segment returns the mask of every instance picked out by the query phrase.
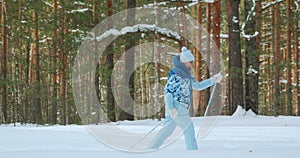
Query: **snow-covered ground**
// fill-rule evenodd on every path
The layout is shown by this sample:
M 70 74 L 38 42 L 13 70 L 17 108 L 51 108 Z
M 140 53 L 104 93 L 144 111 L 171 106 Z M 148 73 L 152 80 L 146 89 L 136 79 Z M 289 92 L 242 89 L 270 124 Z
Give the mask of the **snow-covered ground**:
M 246 113 L 241 109 L 240 109 L 232 116 L 221 116 L 213 130 L 203 139 L 198 139 L 199 150 L 195 151 L 186 151 L 183 137 L 167 147 L 157 151 L 144 153 L 132 153 L 117 151 L 97 141 L 89 132 L 85 126 L 69 125 L 71 126 L 60 126 L 38 127 L 34 125 L 28 125 L 24 126 L 19 124 L 15 127 L 12 125 L 0 125 L 0 158 L 64 158 L 69 157 L 74 158 L 85 157 L 92 158 L 107 157 L 138 158 L 142 157 L 146 158 L 155 157 L 178 158 L 182 157 L 191 158 L 204 158 L 227 157 L 233 158 L 268 157 L 274 158 L 291 157 L 298 157 L 300 154 L 300 117 L 279 116 L 279 117 L 256 116 L 251 112 Z M 119 122 L 118 126 L 130 130 L 135 129 L 146 132 L 157 123 L 157 121 L 147 120 L 146 121 L 124 122 Z M 199 127 L 202 118 L 194 118 L 195 128 Z

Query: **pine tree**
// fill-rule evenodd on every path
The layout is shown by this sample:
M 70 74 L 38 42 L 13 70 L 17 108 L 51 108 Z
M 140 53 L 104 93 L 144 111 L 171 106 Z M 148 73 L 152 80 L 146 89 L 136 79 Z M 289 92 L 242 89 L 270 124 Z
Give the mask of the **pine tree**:
M 292 99 L 293 101 L 291 79 L 292 79 L 291 64 L 291 21 L 292 23 L 291 16 L 291 2 L 290 0 L 286 0 L 286 10 L 287 8 L 286 15 L 287 20 L 286 27 L 286 47 L 287 47 L 286 54 L 287 73 L 287 82 L 286 89 L 287 109 L 287 113 L 288 115 L 292 115 Z
M 281 61 L 280 42 L 280 15 L 279 4 L 276 4 L 274 10 L 274 85 L 273 104 L 273 111 L 275 116 L 278 116 L 280 113 L 280 104 L 281 106 L 280 99 L 280 91 L 281 89 L 279 81 L 280 79 L 280 67 Z
M 243 81 L 242 70 L 241 49 L 240 39 L 239 16 L 239 8 L 240 0 L 227 0 L 228 21 L 229 43 L 229 63 L 228 67 L 229 73 L 229 90 L 228 88 L 229 94 L 229 103 L 230 111 L 231 115 L 234 112 L 238 105 L 243 105 Z
M 31 34 L 32 40 L 31 44 L 30 57 L 30 70 L 29 72 L 30 82 L 33 87 L 33 91 L 32 102 L 33 103 L 32 108 L 33 111 L 32 116 L 33 116 L 31 122 L 41 124 L 42 122 L 42 116 L 41 97 L 40 93 L 41 91 L 40 82 L 41 84 L 40 75 L 40 60 L 39 39 L 39 22 L 38 5 L 37 0 L 32 1 L 34 5 L 31 7 L 33 7 L 32 16 L 32 23 Z
M 6 0 L 2 0 L 1 7 L 1 13 L 2 37 L 2 51 L 1 70 L 1 85 L 2 93 L 1 98 L 2 102 L 1 103 L 2 107 L 2 111 L 4 119 L 4 122 L 7 123 L 9 122 L 8 116 L 7 99 L 8 94 L 7 93 L 7 34 L 6 11 Z
M 110 121 L 115 122 L 116 120 L 116 116 L 115 111 L 116 113 L 114 98 L 112 88 L 112 83 L 111 76 L 114 65 L 114 56 L 113 49 L 112 45 L 109 45 L 106 49 L 107 54 L 106 52 L 105 71 L 105 81 L 106 89 L 107 111 L 108 119 L 109 117 Z M 113 15 L 112 4 L 111 0 L 106 0 L 107 10 L 107 15 L 108 19 L 107 22 L 107 30 L 112 29 L 113 27 L 113 19 L 112 19 L 109 17 Z
M 246 77 L 245 81 L 246 95 L 245 93 L 246 103 L 246 110 L 250 109 L 257 114 L 258 112 L 258 99 L 259 79 L 259 72 L 258 74 L 259 68 L 259 50 L 257 42 L 257 38 L 258 34 L 256 34 L 256 30 L 258 29 L 256 26 L 256 21 L 255 14 L 257 10 L 256 7 L 257 9 L 255 2 L 253 5 L 253 1 L 245 1 L 245 33 L 247 37 L 246 36 L 245 43 L 245 55 L 246 59 L 245 60 L 246 64 L 245 77 Z M 254 8 L 254 10 L 250 9 Z
M 200 2 L 197 5 L 197 19 L 198 25 L 199 25 L 201 29 L 198 29 L 197 32 L 197 42 L 195 59 L 196 65 L 195 64 L 196 70 L 196 79 L 197 81 L 201 81 L 201 75 L 202 77 L 201 69 L 202 65 L 201 58 L 201 54 L 202 46 L 201 48 L 202 41 L 201 36 L 202 38 L 202 6 Z M 201 92 L 196 91 L 193 96 L 194 99 L 195 97 L 194 106 L 197 107 L 197 111 L 194 113 L 199 116 L 200 116 L 202 108 L 202 97 Z M 208 46 L 207 47 L 208 49 Z
M 57 34 L 58 14 L 58 7 L 57 0 L 52 0 L 53 6 L 52 12 L 54 17 L 53 24 L 54 25 L 53 28 L 52 36 L 53 42 L 52 50 L 53 50 L 51 54 L 52 58 L 51 57 L 52 67 L 52 106 L 52 112 L 51 110 L 52 115 L 52 119 L 51 123 L 53 124 L 57 124 L 57 108 L 58 104 L 57 103 L 58 99 L 57 97 L 58 87 L 57 82 L 58 78 L 57 73 L 58 69 L 57 71 L 58 60 L 57 62 L 58 56 L 58 45 L 57 38 L 58 32 Z
M 134 65 L 134 51 L 135 51 L 133 47 L 135 45 L 135 41 L 134 36 L 131 36 L 126 39 L 125 49 L 124 51 L 129 54 L 125 56 L 125 76 L 124 80 L 127 81 L 129 81 L 129 91 L 131 98 L 123 98 L 122 107 L 125 109 L 121 111 L 120 116 L 120 120 L 134 120 L 134 116 L 133 115 L 134 111 L 133 109 L 133 105 L 129 105 L 130 102 L 129 101 L 130 99 L 134 100 L 134 77 L 131 77 L 130 70 L 133 70 Z M 134 25 L 135 19 L 135 14 L 136 0 L 126 0 L 126 8 L 128 9 L 127 14 L 127 25 L 130 26 Z

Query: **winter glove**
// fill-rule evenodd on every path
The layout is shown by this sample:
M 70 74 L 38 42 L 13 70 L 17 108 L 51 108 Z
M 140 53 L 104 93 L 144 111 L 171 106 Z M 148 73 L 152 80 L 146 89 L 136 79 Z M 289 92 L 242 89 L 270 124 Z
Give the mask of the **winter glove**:
M 219 73 L 215 75 L 212 77 L 211 76 L 211 80 L 213 84 L 218 83 L 220 83 L 223 77 L 222 76 L 220 71 Z
M 172 108 L 170 109 L 169 110 L 169 114 L 172 119 L 174 119 L 178 114 L 176 108 Z

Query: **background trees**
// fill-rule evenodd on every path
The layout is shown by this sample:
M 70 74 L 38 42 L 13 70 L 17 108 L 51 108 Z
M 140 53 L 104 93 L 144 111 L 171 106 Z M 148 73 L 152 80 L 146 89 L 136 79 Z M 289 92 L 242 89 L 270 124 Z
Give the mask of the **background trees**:
M 141 7 L 154 4 L 145 0 L 127 1 L 116 2 L 107 0 L 101 3 L 95 0 L 46 0 L 42 1 L 34 0 L 27 1 L 21 0 L 13 1 L 1 0 L 1 70 L 0 85 L 1 89 L 0 106 L 0 123 L 20 122 L 25 123 L 52 124 L 62 124 L 81 123 L 71 94 L 71 69 L 82 38 L 99 22 L 111 15 L 127 8 Z M 227 75 L 225 102 L 224 114 L 232 114 L 238 104 L 259 114 L 268 115 L 300 115 L 299 88 L 299 1 L 295 0 L 265 1 L 242 1 L 238 0 L 216 1 L 212 4 L 197 3 L 188 1 L 172 2 L 159 0 L 155 5 L 177 9 L 197 19 L 212 36 L 206 38 L 208 43 L 214 40 L 221 52 Z M 140 117 L 134 117 L 121 111 L 113 100 L 109 77 L 120 52 L 133 51 L 132 47 L 149 41 L 159 43 L 155 55 L 158 59 L 163 45 L 169 45 L 178 48 L 185 43 L 196 54 L 197 72 L 196 79 L 201 80 L 209 77 L 207 63 L 202 62 L 203 57 L 199 56 L 200 44 L 194 48 L 188 41 L 178 42 L 171 38 L 167 38 L 154 32 L 126 35 L 116 40 L 104 51 L 108 54 L 105 59 L 101 59 L 99 63 L 106 65 L 104 69 L 98 69 L 96 77 L 97 93 L 100 103 L 104 106 L 111 121 L 123 120 L 144 119 Z M 151 85 L 158 82 L 164 85 L 168 70 L 164 65 L 153 63 L 139 68 L 131 77 L 130 81 L 131 96 L 138 102 L 146 105 L 150 99 Z M 201 97 L 194 97 L 194 114 L 199 115 L 203 114 L 210 93 L 208 89 L 198 94 Z M 177 27 L 185 33 L 184 19 L 180 19 L 184 24 Z M 220 52 L 207 48 L 207 54 Z M 103 114 L 97 113 L 99 123 Z M 124 62 L 130 63 L 135 58 L 133 57 Z M 108 21 L 107 29 L 114 25 Z M 145 113 L 152 109 L 143 109 Z M 152 118 L 161 118 L 158 114 Z M 133 11 L 127 16 L 134 16 Z M 129 20 L 128 25 L 134 25 Z M 159 97 L 156 102 L 162 102 Z M 198 32 L 199 37 L 202 32 Z

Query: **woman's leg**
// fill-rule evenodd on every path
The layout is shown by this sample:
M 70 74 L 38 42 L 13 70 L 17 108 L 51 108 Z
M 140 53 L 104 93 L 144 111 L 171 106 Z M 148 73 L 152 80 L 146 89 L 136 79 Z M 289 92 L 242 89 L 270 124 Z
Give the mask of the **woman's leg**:
M 186 147 L 189 150 L 197 150 L 198 148 L 197 141 L 196 143 L 195 135 L 194 126 L 192 121 L 189 115 L 187 108 L 180 106 L 179 110 L 179 114 L 174 120 L 175 123 L 183 130 L 185 139 Z
M 176 123 L 172 120 L 171 120 L 167 122 L 166 123 L 163 127 L 157 134 L 154 139 L 153 139 L 148 147 L 148 149 L 158 149 L 163 143 L 173 132 L 176 127 Z
M 185 142 L 187 150 L 197 150 L 198 148 L 197 142 L 196 141 L 194 127 L 193 123 L 191 123 L 188 128 L 184 131 Z

